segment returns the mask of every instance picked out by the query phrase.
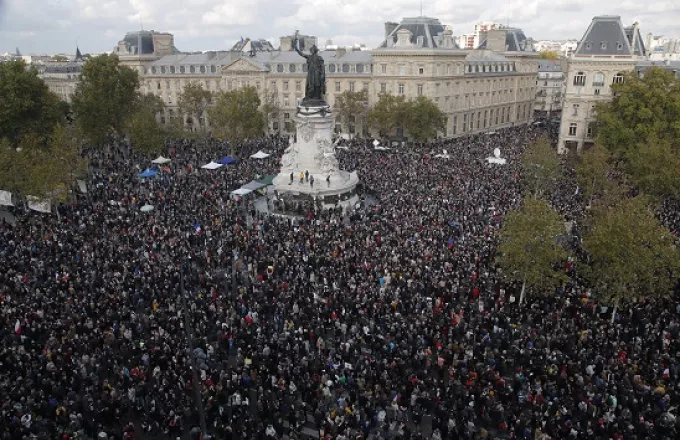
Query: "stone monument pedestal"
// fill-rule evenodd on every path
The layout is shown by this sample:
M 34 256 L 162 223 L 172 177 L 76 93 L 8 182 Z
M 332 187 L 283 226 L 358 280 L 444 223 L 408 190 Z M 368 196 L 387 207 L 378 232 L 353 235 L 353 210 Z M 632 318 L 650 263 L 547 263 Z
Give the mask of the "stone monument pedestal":
M 333 118 L 330 107 L 323 101 L 305 101 L 298 107 L 295 119 L 297 139 L 290 145 L 283 156 L 281 171 L 273 180 L 274 189 L 278 198 L 293 205 L 299 202 L 315 204 L 324 208 L 331 208 L 339 205 L 353 209 L 358 200 L 356 189 L 359 180 L 356 172 L 348 172 L 339 169 L 332 140 Z

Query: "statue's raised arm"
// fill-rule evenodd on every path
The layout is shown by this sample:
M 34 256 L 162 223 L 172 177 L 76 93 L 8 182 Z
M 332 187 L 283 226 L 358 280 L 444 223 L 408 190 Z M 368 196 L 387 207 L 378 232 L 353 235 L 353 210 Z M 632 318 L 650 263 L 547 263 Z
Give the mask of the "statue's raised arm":
M 308 55 L 304 54 L 299 48 L 297 33 L 293 41 L 293 47 L 298 54 L 303 57 L 307 59 L 308 57 Z
M 316 105 L 327 105 L 323 98 L 326 91 L 325 82 L 325 70 L 324 61 L 318 52 L 316 45 L 312 45 L 309 54 L 304 54 L 299 48 L 299 42 L 298 33 L 296 30 L 293 40 L 293 46 L 295 50 L 300 56 L 305 58 L 307 63 L 307 71 L 306 92 L 302 103 Z

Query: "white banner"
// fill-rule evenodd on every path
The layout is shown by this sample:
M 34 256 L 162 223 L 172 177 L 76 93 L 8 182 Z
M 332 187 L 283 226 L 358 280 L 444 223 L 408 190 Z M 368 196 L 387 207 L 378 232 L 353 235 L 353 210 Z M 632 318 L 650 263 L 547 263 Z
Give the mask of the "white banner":
M 51 213 L 51 202 L 48 200 L 42 200 L 34 196 L 27 196 L 28 204 L 28 208 L 38 212 L 47 213 Z
M 77 182 L 79 189 L 81 193 L 86 194 L 87 192 L 87 186 L 85 181 L 83 180 L 77 180 Z
M 0 190 L 0 206 L 13 206 L 12 201 L 12 196 L 10 192 Z

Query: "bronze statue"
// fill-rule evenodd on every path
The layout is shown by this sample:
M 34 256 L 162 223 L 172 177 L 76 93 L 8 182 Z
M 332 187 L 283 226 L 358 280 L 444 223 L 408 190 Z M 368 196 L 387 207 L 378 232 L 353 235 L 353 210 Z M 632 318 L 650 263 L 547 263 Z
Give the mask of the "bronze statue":
M 302 102 L 303 105 L 327 105 L 323 97 L 326 91 L 325 78 L 325 71 L 324 60 L 318 53 L 318 49 L 315 44 L 311 47 L 309 55 L 303 53 L 298 46 L 298 32 L 296 31 L 293 42 L 293 46 L 298 54 L 306 59 L 307 63 L 307 76 L 305 96 Z

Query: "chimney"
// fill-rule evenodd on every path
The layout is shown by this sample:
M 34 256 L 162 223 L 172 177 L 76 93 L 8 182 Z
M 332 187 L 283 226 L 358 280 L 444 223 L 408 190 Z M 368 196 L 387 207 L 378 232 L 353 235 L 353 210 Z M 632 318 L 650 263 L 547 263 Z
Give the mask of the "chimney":
M 292 37 L 288 36 L 285 36 L 280 38 L 280 51 L 283 52 L 291 51 L 293 50 L 292 43 Z
M 631 54 L 635 54 L 637 41 L 637 35 L 639 31 L 639 24 L 637 21 L 633 23 L 632 35 L 631 48 Z
M 398 27 L 398 23 L 392 22 L 385 22 L 384 27 L 385 25 L 385 38 L 387 39 L 390 34 Z
M 336 49 L 335 56 L 336 58 L 340 58 L 346 55 L 347 51 L 347 50 L 345 46 L 338 46 L 337 51 Z

